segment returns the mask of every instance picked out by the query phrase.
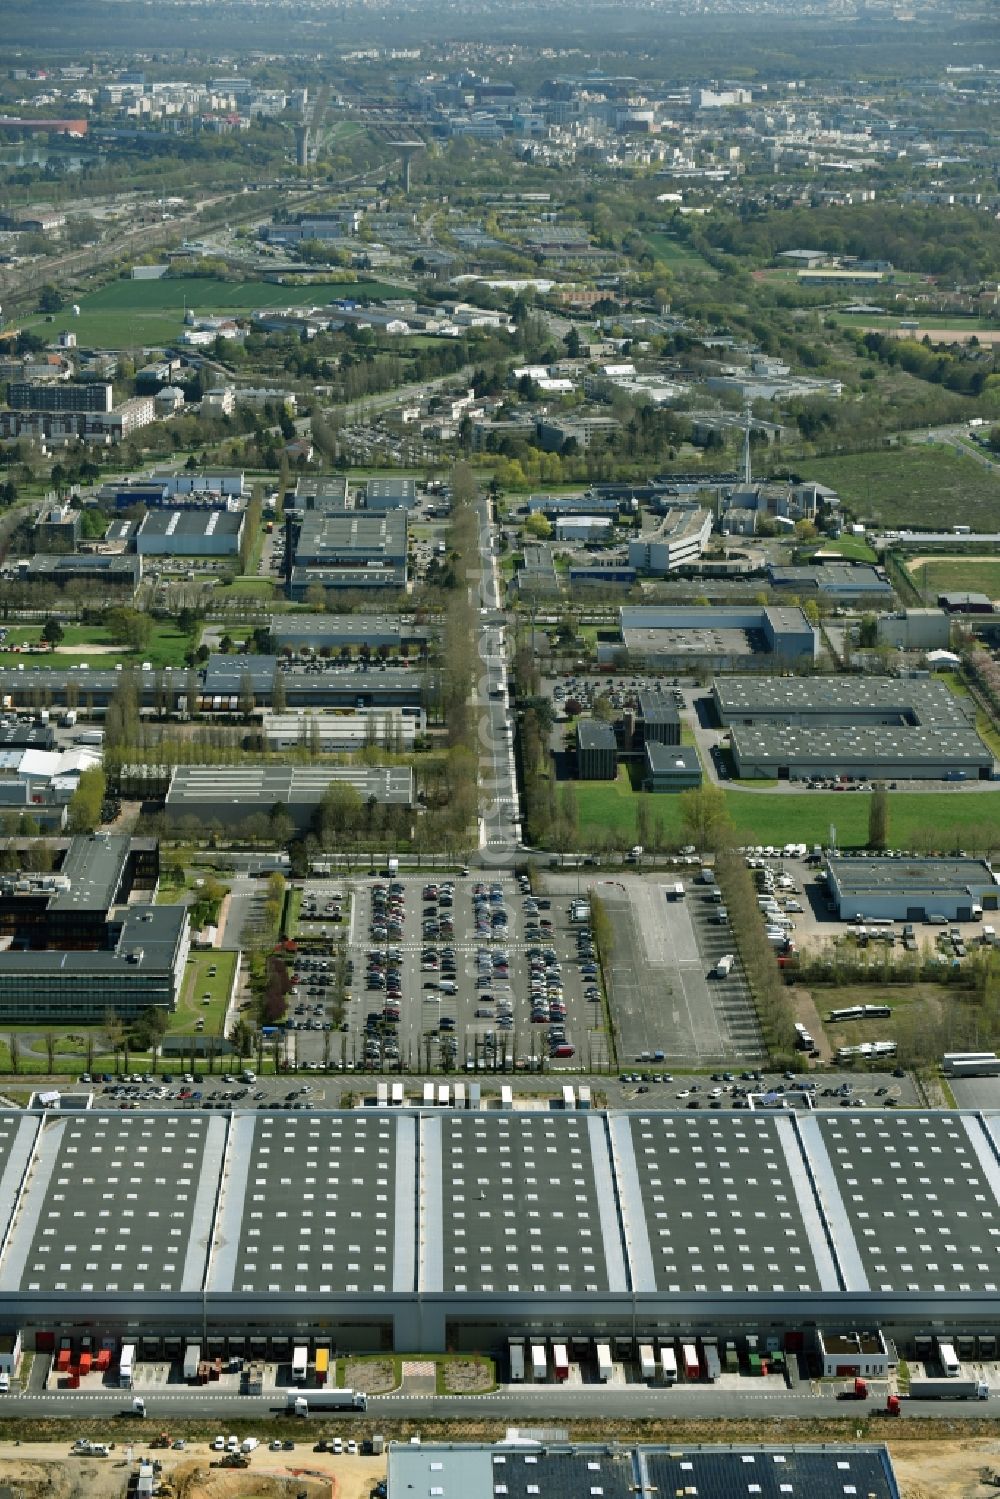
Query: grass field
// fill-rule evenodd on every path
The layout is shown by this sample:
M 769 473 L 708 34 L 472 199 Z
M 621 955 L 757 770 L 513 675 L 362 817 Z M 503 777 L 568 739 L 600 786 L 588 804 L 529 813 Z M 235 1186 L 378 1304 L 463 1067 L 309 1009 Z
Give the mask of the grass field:
M 797 465 L 804 478 L 817 480 L 836 489 L 850 512 L 859 518 L 889 527 L 921 526 L 949 529 L 958 519 L 975 529 L 994 530 L 1000 508 L 1000 477 L 946 445 L 922 444 L 875 452 L 809 460 Z
M 697 269 L 711 276 L 717 275 L 716 271 L 705 262 L 701 256 L 681 240 L 668 233 L 660 232 L 651 232 L 644 236 L 657 259 L 661 260 L 672 269 Z
M 159 344 L 176 338 L 182 330 L 185 310 L 210 314 L 245 314 L 258 307 L 280 308 L 305 304 L 321 305 L 341 297 L 381 298 L 405 294 L 389 284 L 374 281 L 356 282 L 331 281 L 291 287 L 262 281 L 231 283 L 220 279 L 191 277 L 153 281 L 118 280 L 81 299 L 79 317 L 73 317 L 69 309 L 54 315 L 53 326 L 71 328 L 82 346 L 121 348 Z M 47 325 L 44 316 L 29 319 L 24 325 L 43 332 Z
M 925 332 L 932 332 L 938 329 L 952 330 L 956 329 L 967 330 L 968 335 L 982 331 L 996 330 L 997 322 L 984 318 L 959 316 L 955 314 L 929 314 L 916 316 L 919 327 L 914 331 L 909 330 L 912 337 L 921 338 Z M 843 325 L 853 327 L 859 331 L 871 329 L 878 331 L 898 331 L 905 316 L 897 312 L 881 314 L 855 314 L 833 311 L 829 315 Z
M 141 652 L 131 653 L 123 649 L 113 648 L 109 633 L 105 627 L 65 625 L 62 649 L 42 654 L 26 654 L 9 650 L 0 650 L 0 666 L 34 668 L 78 666 L 85 665 L 95 669 L 112 669 L 119 664 L 126 666 L 148 661 L 155 667 L 182 666 L 192 640 L 171 625 L 156 623 L 153 627 L 149 641 Z M 37 643 L 41 637 L 41 626 L 35 627 L 13 627 L 9 629 L 4 644 L 8 646 Z M 99 647 L 89 654 L 86 646 Z
M 790 841 L 829 844 L 832 824 L 840 847 L 864 847 L 867 841 L 870 795 L 861 792 L 825 793 L 753 792 L 727 788 L 726 797 L 739 843 L 784 843 Z M 994 792 L 889 792 L 890 845 L 923 850 L 932 846 L 947 850 L 957 844 L 971 852 L 1000 848 L 1000 786 Z M 578 783 L 577 798 L 582 840 L 602 829 L 631 838 L 636 832 L 637 805 L 644 800 L 653 821 L 662 820 L 666 837 L 681 840 L 681 801 L 676 795 L 634 792 L 623 772 L 615 783 Z
M 962 557 L 955 556 L 922 560 L 907 565 L 907 570 L 927 603 L 934 603 L 938 594 L 950 591 L 982 592 L 992 599 L 1000 599 L 1000 557 L 986 557 L 976 556 Z
M 188 961 L 177 1008 L 170 1019 L 168 1034 L 193 1033 L 196 1020 L 203 1019 L 205 1035 L 221 1035 L 236 963 L 236 953 L 228 951 L 212 950 L 192 954 Z M 205 993 L 211 996 L 209 1003 L 202 1003 Z
M 821 544 L 822 550 L 826 552 L 834 552 L 848 560 L 873 563 L 877 560 L 875 551 L 861 538 L 845 536 L 835 539 L 823 538 Z

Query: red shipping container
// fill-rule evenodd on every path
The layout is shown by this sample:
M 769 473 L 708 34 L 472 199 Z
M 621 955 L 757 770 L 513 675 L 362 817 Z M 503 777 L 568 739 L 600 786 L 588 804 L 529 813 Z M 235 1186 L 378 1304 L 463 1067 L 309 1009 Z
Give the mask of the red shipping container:
M 98 1354 L 95 1367 L 100 1371 L 105 1371 L 110 1367 L 111 1359 L 111 1350 L 107 1349 L 101 1349 Z
M 56 1366 L 58 1372 L 63 1372 L 69 1369 L 71 1361 L 71 1349 L 61 1349 L 57 1355 Z
M 79 1370 L 79 1375 L 85 1375 L 90 1372 L 92 1363 L 92 1357 L 90 1353 L 82 1353 L 80 1357 Z
M 71 1373 L 68 1378 L 67 1387 L 70 1389 L 78 1389 L 80 1385 L 80 1381 L 79 1374 L 75 1373 Z

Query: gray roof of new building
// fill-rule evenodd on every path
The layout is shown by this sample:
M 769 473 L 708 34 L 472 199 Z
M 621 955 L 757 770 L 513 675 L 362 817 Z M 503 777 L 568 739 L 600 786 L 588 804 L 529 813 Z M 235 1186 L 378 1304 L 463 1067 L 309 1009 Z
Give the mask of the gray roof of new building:
M 971 726 L 884 724 L 868 726 L 837 726 L 764 723 L 745 726 L 736 723 L 731 730 L 734 754 L 739 762 L 770 763 L 777 765 L 824 765 L 846 770 L 853 766 L 879 765 L 890 774 L 894 766 L 915 763 L 932 766 L 939 763 L 943 769 L 966 769 L 992 768 L 994 756 Z
M 969 591 L 950 591 L 940 595 L 940 602 L 945 609 L 956 612 L 970 608 L 992 612 L 993 608 L 993 603 L 989 596 L 981 592 Z
M 820 1190 L 833 1180 L 845 1215 L 832 1221 L 834 1251 L 846 1241 L 849 1289 L 927 1294 L 965 1291 L 995 1294 L 1000 1290 L 1000 1210 L 996 1197 L 1000 1187 L 995 1116 L 991 1116 L 987 1136 L 973 1116 L 947 1113 L 853 1115 L 847 1121 L 838 1114 L 818 1111 L 804 1125 L 817 1162 Z
M 174 966 L 187 923 L 187 908 L 182 905 L 137 905 L 113 909 L 112 922 L 121 924 L 115 947 L 101 950 L 32 950 L 10 949 L 0 953 L 0 979 L 11 977 L 62 979 L 104 975 L 111 979 L 134 973 L 167 975 Z
M 299 702 L 322 701 L 329 690 L 365 695 L 410 688 L 419 696 L 422 683 L 421 673 L 416 669 L 394 666 L 375 666 L 365 670 L 357 666 L 345 667 L 329 661 L 312 667 L 282 667 L 282 677 L 288 697 Z M 270 697 L 278 658 L 273 656 L 229 656 L 214 655 L 207 664 L 203 692 L 207 695 L 238 695 L 242 689 L 246 673 L 249 672 L 255 694 L 261 697 Z M 185 681 L 181 677 L 179 685 L 182 689 Z
M 616 745 L 616 737 L 611 724 L 599 720 L 582 718 L 576 722 L 578 748 L 586 750 L 614 749 Z
M 638 695 L 639 716 L 645 723 L 678 724 L 680 719 L 677 707 L 664 693 L 645 690 L 641 690 Z
M 341 513 L 317 510 L 305 511 L 296 548 L 296 560 L 318 565 L 340 566 L 361 565 L 366 561 L 398 558 L 405 559 L 407 540 L 407 512 L 401 509 L 372 513 L 359 511 Z
M 672 772 L 685 775 L 702 769 L 697 749 L 693 746 L 671 745 L 647 740 L 645 744 L 645 753 L 650 772 L 655 775 L 666 775 Z
M 891 583 L 871 564 L 826 563 L 810 565 L 768 566 L 768 576 L 772 586 L 802 588 L 845 595 L 858 594 L 870 594 L 880 598 L 892 595 Z
M 138 582 L 141 576 L 141 559 L 135 555 L 115 554 L 57 554 L 37 553 L 27 560 L 27 566 L 19 569 L 29 577 L 43 577 L 54 572 L 89 574 L 97 573 L 122 576 Z
M 231 695 L 240 693 L 248 674 L 255 692 L 270 693 L 278 665 L 278 657 L 274 655 L 239 655 L 211 654 L 205 666 L 204 693 L 210 695 Z
M 226 1257 L 219 1274 L 227 1279 L 231 1269 L 233 1291 L 261 1296 L 282 1292 L 329 1294 L 333 1289 L 354 1293 L 386 1293 L 393 1290 L 397 1224 L 404 1226 L 397 1209 L 397 1162 L 401 1137 L 414 1134 L 413 1120 L 365 1111 L 334 1114 L 240 1116 L 234 1123 L 227 1168 L 246 1184 L 239 1227 L 220 1252 Z M 411 1181 L 401 1184 L 401 1190 L 414 1190 Z
M 412 616 L 393 614 L 317 614 L 294 613 L 272 616 L 269 623 L 270 634 L 278 645 L 317 638 L 327 638 L 332 643 L 362 643 L 389 639 L 426 641 L 438 632 L 429 624 L 417 622 Z
M 12 1281 L 24 1291 L 129 1294 L 191 1291 L 201 1286 L 213 1223 L 216 1179 L 222 1164 L 226 1122 L 193 1114 L 157 1115 L 134 1113 L 46 1119 L 34 1166 L 39 1178 L 34 1194 L 20 1213 L 0 1273 L 0 1286 L 8 1287 Z
M 539 1449 L 512 1447 L 492 1454 L 492 1476 L 489 1488 L 482 1499 L 532 1499 L 539 1494 L 545 1499 L 587 1499 L 590 1495 L 603 1499 L 634 1499 L 636 1491 L 635 1457 L 631 1451 L 602 1448 L 576 1453 L 547 1447 Z M 478 1499 L 467 1491 L 463 1499 Z
M 177 541 L 179 550 L 184 539 L 198 540 L 208 535 L 226 535 L 237 538 L 246 517 L 243 511 L 232 511 L 220 508 L 206 509 L 185 507 L 176 509 L 160 508 L 148 510 L 139 527 L 140 538 L 155 536 L 171 537 Z
M 839 718 L 849 711 L 857 713 L 859 725 L 872 716 L 889 713 L 926 725 L 968 727 L 974 723 L 974 712 L 943 683 L 935 680 L 855 675 L 848 677 L 784 677 L 728 676 L 714 679 L 712 692 L 724 722 L 762 717 L 784 719 L 788 713 L 812 716 L 818 724 L 825 714 L 835 713 Z
M 165 804 L 167 811 L 180 815 L 201 815 L 211 819 L 214 808 L 221 814 L 238 807 L 247 817 L 260 812 L 268 813 L 276 806 L 319 806 L 331 785 L 338 783 L 353 786 L 363 801 L 373 798 L 380 803 L 408 806 L 413 802 L 413 772 L 411 767 L 372 768 L 333 766 L 291 766 L 250 765 L 235 767 L 201 766 L 179 766 L 173 773 Z
M 402 564 L 397 565 L 381 562 L 374 565 L 360 564 L 352 566 L 335 564 L 331 561 L 331 566 L 293 566 L 291 574 L 291 586 L 296 595 L 307 589 L 311 584 L 348 589 L 379 588 L 403 589 L 406 583 L 406 567 Z
M 836 1288 L 836 1270 L 822 1239 L 813 1233 L 816 1215 L 809 1182 L 788 1120 L 776 1115 L 749 1113 L 694 1119 L 688 1114 L 641 1117 L 631 1115 L 614 1123 L 620 1137 L 626 1127 L 635 1169 L 635 1187 L 641 1198 L 649 1249 L 648 1275 L 657 1291 L 703 1293 L 710 1287 L 736 1293 L 791 1292 L 812 1294 Z
M 382 503 L 394 501 L 399 505 L 404 506 L 412 505 L 416 498 L 416 481 L 411 478 L 371 478 L 366 481 L 365 486 L 366 499 Z
M 768 1499 L 841 1499 L 856 1494 L 861 1499 L 898 1499 L 898 1490 L 887 1448 L 873 1445 L 767 1446 L 741 1442 L 725 1446 L 673 1443 L 670 1447 L 587 1445 L 554 1441 L 551 1433 L 511 1435 L 495 1444 L 391 1443 L 388 1455 L 388 1499 L 535 1499 L 595 1499 L 631 1499 L 635 1494 L 696 1495 L 701 1499 L 732 1499 L 743 1494 Z
M 59 867 L 59 874 L 70 881 L 68 890 L 58 889 L 49 903 L 52 910 L 87 910 L 107 912 L 113 903 L 120 886 L 131 843 L 128 835 L 95 834 L 88 837 L 73 838 Z
M 163 1111 L 120 1114 L 98 1108 L 72 1118 L 0 1111 L 0 1295 L 66 1292 L 115 1303 L 136 1293 L 169 1308 L 161 1294 L 210 1292 L 217 1317 L 226 1297 L 245 1298 L 242 1315 L 260 1318 L 266 1302 L 310 1297 L 315 1318 L 375 1296 L 388 1313 L 395 1299 L 421 1296 L 503 1319 L 504 1299 L 558 1317 L 562 1309 L 627 1307 L 633 1294 L 643 1297 L 642 1315 L 681 1320 L 730 1308 L 738 1318 L 788 1302 L 790 1316 L 831 1319 L 848 1296 L 855 1327 L 906 1306 L 932 1325 L 936 1304 L 993 1306 L 1000 1288 L 1000 1114 L 926 1110 L 735 1114 L 382 1110 L 189 1114 Z
M 992 867 L 984 860 L 961 857 L 949 858 L 945 857 L 867 858 L 832 855 L 827 857 L 827 866 L 844 901 L 864 902 L 865 896 L 897 892 L 908 895 L 914 905 L 923 904 L 923 898 L 946 892 L 961 894 L 998 883 Z M 856 908 L 863 911 L 863 903 Z
M 438 1289 L 505 1294 L 525 1293 L 559 1295 L 625 1288 L 624 1262 L 610 1174 L 594 1168 L 601 1158 L 592 1151 L 592 1136 L 603 1137 L 603 1121 L 595 1115 L 580 1115 L 556 1122 L 545 1113 L 468 1113 L 442 1117 L 439 1156 L 440 1173 L 426 1178 L 427 1206 L 440 1208 L 441 1232 L 438 1246 L 425 1251 L 430 1261 L 427 1267 L 440 1282 Z
M 758 1447 L 740 1443 L 728 1450 L 708 1447 L 673 1447 L 668 1451 L 640 1451 L 640 1462 L 649 1480 L 644 1490 L 665 1495 L 696 1494 L 699 1499 L 729 1499 L 746 1494 L 759 1499 L 844 1499 L 856 1495 L 860 1499 L 898 1499 L 898 1489 L 886 1449 L 826 1445 L 821 1448 L 783 1447 Z

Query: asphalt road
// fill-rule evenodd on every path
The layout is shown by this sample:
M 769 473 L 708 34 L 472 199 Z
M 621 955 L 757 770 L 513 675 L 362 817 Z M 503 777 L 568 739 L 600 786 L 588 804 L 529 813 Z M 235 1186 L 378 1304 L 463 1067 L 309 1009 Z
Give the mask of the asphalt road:
M 472 580 L 480 612 L 479 654 L 482 665 L 475 689 L 478 724 L 480 810 L 480 855 L 483 866 L 499 869 L 512 863 L 521 837 L 521 821 L 516 776 L 507 662 L 507 644 L 496 553 L 490 522 L 490 501 L 484 496 L 476 503 L 479 522 L 479 578 Z
M 843 1420 L 856 1412 L 859 1422 L 877 1413 L 882 1402 L 852 1403 L 838 1401 L 832 1393 L 731 1391 L 702 1386 L 668 1388 L 543 1385 L 500 1390 L 483 1396 L 422 1396 L 390 1395 L 369 1397 L 367 1417 L 405 1420 L 562 1419 L 738 1419 L 799 1418 Z M 184 1387 L 169 1393 L 146 1394 L 147 1424 L 123 1422 L 122 1432 L 151 1431 L 148 1423 L 181 1417 L 202 1420 L 227 1417 L 244 1421 L 271 1417 L 285 1406 L 274 1394 L 258 1398 Z M 56 1417 L 71 1419 L 110 1417 L 130 1411 L 132 1393 L 109 1391 L 91 1394 L 76 1391 L 4 1397 L 3 1410 L 6 1419 Z M 993 1401 L 902 1401 L 902 1418 L 995 1419 L 997 1412 Z M 355 1412 L 319 1412 L 324 1421 L 351 1421 Z M 290 1434 L 310 1429 L 289 1421 Z

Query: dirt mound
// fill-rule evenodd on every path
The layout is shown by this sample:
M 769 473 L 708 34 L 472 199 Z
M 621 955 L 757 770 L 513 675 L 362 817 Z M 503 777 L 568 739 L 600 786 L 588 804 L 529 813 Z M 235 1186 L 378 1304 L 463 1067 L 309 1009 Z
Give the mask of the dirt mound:
M 203 1461 L 174 1469 L 173 1486 L 177 1499 L 251 1499 L 293 1499 L 304 1492 L 311 1499 L 332 1499 L 333 1479 L 304 1476 L 297 1472 L 289 1474 L 265 1471 L 265 1465 L 258 1460 L 258 1465 L 244 1470 L 214 1469 Z

